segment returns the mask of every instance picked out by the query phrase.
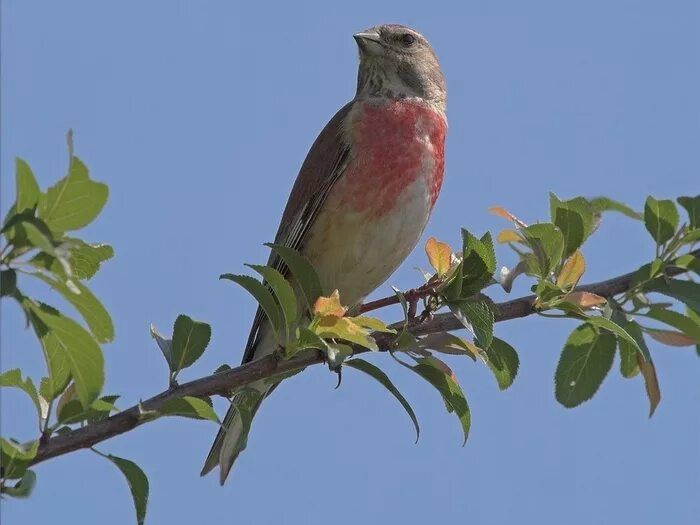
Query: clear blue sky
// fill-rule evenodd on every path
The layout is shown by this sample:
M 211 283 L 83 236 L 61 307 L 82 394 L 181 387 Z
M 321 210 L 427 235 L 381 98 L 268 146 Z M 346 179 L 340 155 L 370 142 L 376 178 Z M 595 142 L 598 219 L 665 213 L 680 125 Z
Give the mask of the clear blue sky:
M 111 197 L 101 218 L 84 232 L 88 239 L 113 243 L 117 254 L 92 285 L 114 316 L 118 337 L 105 348 L 108 374 L 106 392 L 123 394 L 123 408 L 166 387 L 166 365 L 147 332 L 150 321 L 166 332 L 179 312 L 213 324 L 211 350 L 182 378 L 193 378 L 240 359 L 254 305 L 243 291 L 216 279 L 221 272 L 243 272 L 243 262 L 263 262 L 288 192 L 311 142 L 330 116 L 354 94 L 357 56 L 352 33 L 381 22 L 400 22 L 419 28 L 434 44 L 449 82 L 449 129 L 445 186 L 426 234 L 457 244 L 461 225 L 479 233 L 506 225 L 485 210 L 500 204 L 530 221 L 547 219 L 549 190 L 565 196 L 606 194 L 639 207 L 647 194 L 670 198 L 700 190 L 700 6 L 695 0 L 667 2 L 635 1 L 520 1 L 445 3 L 418 1 L 291 2 L 55 1 L 3 0 L 2 5 L 2 204 L 6 210 L 14 195 L 13 157 L 27 158 L 44 188 L 63 174 L 66 163 L 64 132 L 74 127 L 77 151 L 96 179 L 110 184 Z M 562 344 L 575 323 L 528 318 L 497 326 L 497 334 L 520 350 L 521 372 L 512 389 L 500 393 L 489 370 L 468 360 L 452 361 L 470 400 L 473 418 L 471 437 L 463 449 L 458 425 L 432 389 L 382 356 L 375 356 L 415 406 L 424 432 L 415 446 L 410 421 L 392 398 L 372 381 L 347 370 L 342 387 L 334 391 L 335 377 L 319 366 L 293 379 L 266 402 L 255 423 L 249 445 L 225 487 L 220 488 L 214 475 L 200 480 L 198 473 L 216 429 L 209 423 L 178 419 L 162 420 L 103 444 L 101 450 L 138 461 L 151 479 L 149 524 L 234 523 L 563 523 L 700 523 L 700 380 L 700 360 L 687 349 L 652 346 L 664 399 L 650 421 L 642 381 L 622 379 L 614 368 L 593 401 L 567 411 L 553 399 L 553 375 Z M 38 486 L 31 500 L 1 502 L 3 524 L 58 522 L 124 524 L 134 520 L 128 489 L 117 469 L 92 453 L 78 452 L 38 466 Z M 644 226 L 611 215 L 586 248 L 588 282 L 633 269 L 654 253 Z M 36 377 L 44 371 L 39 348 L 14 305 L 2 305 L 2 369 L 21 366 Z M 2 392 L 2 434 L 28 439 L 35 435 L 30 403 L 18 394 Z M 405 289 L 420 281 L 412 267 L 426 262 L 418 248 L 389 282 Z M 500 263 L 513 264 L 511 252 L 499 250 Z M 513 293 L 527 291 L 523 281 Z

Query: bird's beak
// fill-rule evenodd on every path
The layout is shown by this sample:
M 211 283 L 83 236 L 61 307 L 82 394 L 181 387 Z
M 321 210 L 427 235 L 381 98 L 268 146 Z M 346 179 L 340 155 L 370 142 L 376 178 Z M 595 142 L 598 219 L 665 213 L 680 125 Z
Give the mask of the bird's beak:
M 359 32 L 353 35 L 361 51 L 371 54 L 380 54 L 383 52 L 383 48 L 381 44 L 381 39 L 379 34 L 376 30 L 370 29 L 365 31 Z

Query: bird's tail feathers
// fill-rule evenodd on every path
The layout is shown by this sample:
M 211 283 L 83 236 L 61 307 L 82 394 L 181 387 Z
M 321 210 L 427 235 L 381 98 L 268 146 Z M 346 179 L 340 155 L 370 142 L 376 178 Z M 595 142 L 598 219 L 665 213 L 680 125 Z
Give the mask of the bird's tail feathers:
M 231 399 L 231 405 L 227 413 L 206 459 L 200 475 L 204 476 L 219 464 L 220 467 L 220 483 L 223 485 L 238 455 L 245 449 L 252 420 L 262 401 L 274 386 L 256 382 L 241 390 L 236 392 Z

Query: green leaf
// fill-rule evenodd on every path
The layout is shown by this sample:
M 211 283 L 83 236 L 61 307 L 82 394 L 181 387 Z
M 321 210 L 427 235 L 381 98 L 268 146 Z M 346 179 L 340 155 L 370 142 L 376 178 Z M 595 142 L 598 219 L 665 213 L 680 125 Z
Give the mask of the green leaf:
M 52 231 L 61 232 L 79 229 L 89 224 L 97 217 L 107 201 L 108 195 L 108 187 L 104 184 L 93 181 L 89 178 L 88 169 L 79 158 L 73 156 L 68 175 L 53 186 L 39 200 L 39 216 L 48 224 Z
M 158 409 L 158 413 L 162 415 L 181 416 L 196 419 L 212 421 L 219 424 L 219 420 L 209 401 L 195 397 L 185 396 L 186 397 L 171 399 L 167 401 Z
M 554 193 L 550 193 L 550 206 L 552 221 L 561 231 L 564 238 L 564 245 L 563 258 L 568 257 L 574 253 L 591 233 L 593 228 L 593 212 L 590 204 L 586 199 L 579 197 L 566 201 L 561 201 Z
M 319 319 L 316 329 L 316 333 L 324 338 L 340 338 L 345 340 L 362 346 L 374 351 L 378 350 L 376 342 L 370 335 L 370 331 L 354 323 L 351 318 L 331 316 L 326 316 Z
M 469 433 L 471 422 L 471 416 L 465 395 L 456 380 L 453 374 L 448 373 L 449 368 L 441 361 L 433 357 L 434 358 L 417 358 L 417 365 L 409 367 L 436 388 L 440 393 L 447 407 L 450 412 L 454 411 L 460 422 L 464 436 L 463 446 L 466 443 Z
M 174 323 L 172 343 L 172 359 L 174 366 L 173 372 L 177 372 L 192 365 L 203 353 L 209 343 L 211 336 L 211 327 L 207 323 L 196 321 L 185 315 L 179 315 Z
M 399 349 L 405 350 L 420 349 L 427 349 L 450 355 L 465 355 L 476 361 L 477 355 L 483 352 L 477 346 L 467 340 L 454 335 L 448 332 L 441 332 L 429 334 L 418 339 L 414 337 L 408 332 L 403 332 L 402 341 L 397 341 Z
M 630 218 L 638 220 L 643 220 L 644 216 L 640 213 L 621 203 L 605 197 L 600 197 L 589 200 L 594 212 L 600 213 L 606 211 L 616 211 Z
M 170 370 L 174 370 L 173 366 L 172 351 L 172 340 L 165 337 L 159 332 L 153 324 L 151 324 L 150 329 L 150 333 L 152 337 L 156 342 L 158 346 L 163 354 Z
M 37 203 L 41 193 L 35 177 L 29 165 L 22 159 L 16 158 L 16 211 L 21 213 L 26 210 L 33 210 Z
M 73 278 L 80 280 L 87 280 L 93 277 L 100 268 L 101 263 L 113 257 L 114 251 L 110 245 L 104 244 L 89 244 L 78 239 L 65 237 L 63 240 L 64 244 L 69 245 L 68 252 L 67 262 Z M 56 258 L 46 253 L 39 253 L 32 257 L 28 262 L 37 268 L 46 270 L 52 273 L 60 279 L 66 280 L 67 275 L 63 266 Z
M 47 402 L 40 397 L 35 386 L 30 378 L 22 379 L 22 375 L 21 370 L 16 368 L 6 371 L 0 375 L 0 387 L 11 387 L 20 389 L 28 395 L 36 407 L 38 415 L 42 420 L 46 418 L 48 407 Z
M 687 211 L 689 218 L 689 224 L 691 228 L 700 228 L 700 195 L 698 195 L 693 197 L 687 196 L 678 197 L 677 202 Z
M 16 284 L 17 282 L 17 276 L 15 270 L 11 269 L 0 271 L 0 297 L 10 296 L 14 294 L 17 290 Z
M 238 284 L 252 295 L 265 313 L 270 323 L 277 334 L 279 334 L 283 317 L 283 315 L 278 305 L 269 289 L 257 280 L 249 276 L 243 275 L 237 275 L 228 273 L 220 275 L 220 279 L 224 279 L 232 281 Z
M 2 465 L 2 477 L 5 479 L 21 479 L 32 461 L 36 455 L 39 444 L 39 440 L 21 444 L 4 438 L 0 438 L 0 465 Z
M 461 265 L 462 279 L 460 292 L 459 285 L 459 275 L 456 275 L 457 281 L 454 286 L 458 286 L 452 291 L 451 295 L 457 296 L 467 297 L 481 290 L 485 285 L 489 283 L 495 271 L 496 262 L 492 239 L 488 231 L 480 240 L 464 228 L 462 229 L 463 249 L 463 259 Z
M 271 288 L 282 312 L 285 324 L 286 341 L 290 341 L 290 336 L 296 322 L 297 314 L 297 300 L 293 288 L 285 278 L 276 270 L 267 266 L 253 265 L 247 265 L 252 269 L 259 273 L 265 280 L 266 284 Z
M 511 386 L 517 374 L 519 367 L 519 356 L 513 347 L 506 342 L 498 338 L 494 337 L 489 348 L 484 350 L 483 354 L 486 358 L 486 363 L 494 374 L 500 389 L 504 390 Z
M 555 397 L 564 406 L 568 408 L 577 406 L 593 397 L 612 365 L 616 346 L 615 337 L 607 331 L 600 331 L 589 324 L 583 324 L 576 328 L 570 335 L 566 342 L 555 373 Z
M 327 346 L 326 342 L 321 337 L 311 330 L 305 327 L 299 327 L 297 335 L 297 350 L 312 349 L 326 350 Z
M 650 196 L 646 199 L 644 214 L 645 226 L 658 245 L 663 244 L 672 238 L 678 225 L 679 219 L 679 214 L 672 200 L 658 200 Z
M 109 395 L 93 401 L 89 408 L 84 408 L 80 402 L 72 397 L 72 384 L 64 393 L 57 406 L 57 419 L 59 423 L 68 425 L 84 421 L 90 422 L 94 422 L 102 420 L 109 416 L 112 411 L 118 411 L 115 403 L 119 396 L 115 395 Z
M 277 244 L 268 243 L 265 245 L 270 247 L 283 261 L 300 286 L 305 298 L 308 309 L 311 310 L 316 299 L 323 295 L 327 295 L 322 288 L 319 277 L 308 259 L 292 248 Z
M 61 294 L 83 317 L 95 338 L 99 343 L 106 343 L 112 341 L 114 337 L 114 326 L 109 313 L 102 304 L 92 293 L 86 286 L 79 282 L 71 281 L 69 286 L 66 282 L 60 281 L 47 276 L 41 273 L 33 273 L 32 276 L 39 279 Z
M 363 315 L 356 316 L 350 317 L 350 320 L 356 324 L 362 327 L 370 330 L 374 332 L 379 332 L 397 334 L 396 330 L 387 326 L 383 321 L 377 318 L 372 317 Z
M 494 315 L 488 305 L 482 302 L 463 302 L 458 304 L 458 306 L 462 313 L 467 319 L 471 325 L 471 329 L 476 337 L 476 344 L 485 351 L 489 348 L 493 339 L 493 335 Z
M 129 460 L 115 456 L 111 455 L 102 455 L 107 459 L 113 463 L 121 472 L 125 477 L 131 493 L 136 513 L 137 524 L 142 525 L 144 522 L 147 508 L 149 493 L 149 485 L 148 478 L 140 467 L 135 463 Z
M 646 284 L 645 290 L 649 292 L 657 292 L 680 301 L 695 311 L 700 311 L 700 283 L 676 279 L 670 279 L 658 278 Z
M 522 229 L 521 232 L 532 249 L 538 261 L 538 270 L 537 274 L 542 278 L 546 278 L 560 261 L 564 251 L 564 238 L 562 232 L 554 225 L 549 223 L 533 224 Z
M 62 380 L 67 377 L 67 372 L 61 371 L 66 361 L 70 367 L 70 374 L 75 382 L 77 395 L 83 406 L 87 408 L 98 395 L 104 383 L 104 359 L 99 346 L 90 334 L 76 322 L 62 315 L 56 310 L 42 303 L 38 305 L 31 303 L 30 309 L 33 323 L 46 354 L 49 365 L 49 375 L 52 385 L 48 386 L 53 397 L 44 394 L 43 390 L 44 384 L 41 385 L 42 395 L 48 399 L 55 397 L 56 391 L 57 377 Z
M 700 325 L 692 319 L 680 313 L 671 310 L 655 308 L 651 308 L 646 315 L 648 317 L 672 326 L 694 340 L 696 344 L 700 344 Z
M 688 253 L 678 257 L 670 263 L 672 266 L 684 269 L 695 273 L 700 276 L 700 258 Z
M 17 498 L 26 498 L 30 496 L 36 484 L 36 475 L 33 471 L 28 469 L 24 473 L 21 479 L 13 487 L 3 487 L 2 493 Z
M 411 419 L 414 425 L 416 433 L 416 444 L 419 440 L 420 430 L 418 420 L 412 408 L 408 402 L 383 371 L 374 365 L 360 358 L 356 358 L 345 361 L 345 365 L 360 371 L 372 377 L 385 387 L 399 402 L 403 407 Z
M 618 338 L 618 346 L 621 358 L 620 371 L 623 377 L 630 378 L 635 376 L 640 372 L 638 355 L 641 355 L 643 360 L 650 361 L 651 357 L 650 352 L 646 344 L 643 333 L 639 324 L 634 321 L 627 321 L 622 328 L 636 341 L 637 346 L 633 345 L 626 339 L 622 338 Z
M 627 341 L 635 347 L 635 349 L 642 353 L 645 360 L 650 360 L 651 356 L 645 346 L 639 344 L 637 340 L 624 330 L 621 326 L 609 319 L 602 317 L 595 316 L 586 318 L 587 323 L 606 330 Z

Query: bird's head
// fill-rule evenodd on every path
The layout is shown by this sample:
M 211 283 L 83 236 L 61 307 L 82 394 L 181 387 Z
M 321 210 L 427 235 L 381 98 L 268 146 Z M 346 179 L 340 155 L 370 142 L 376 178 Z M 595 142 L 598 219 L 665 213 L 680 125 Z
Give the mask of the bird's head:
M 417 97 L 437 106 L 444 111 L 446 96 L 445 80 L 436 55 L 428 41 L 418 32 L 405 26 L 393 24 L 387 24 L 373 27 L 353 35 L 359 47 L 360 61 L 358 75 L 357 98 L 381 97 L 390 98 Z

